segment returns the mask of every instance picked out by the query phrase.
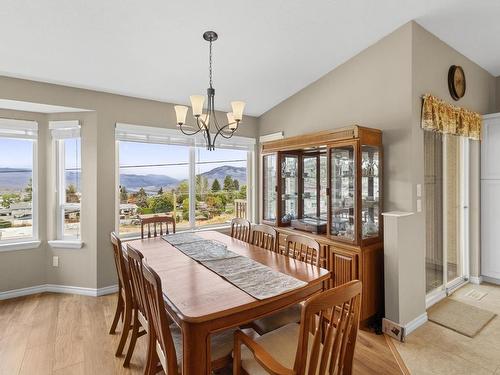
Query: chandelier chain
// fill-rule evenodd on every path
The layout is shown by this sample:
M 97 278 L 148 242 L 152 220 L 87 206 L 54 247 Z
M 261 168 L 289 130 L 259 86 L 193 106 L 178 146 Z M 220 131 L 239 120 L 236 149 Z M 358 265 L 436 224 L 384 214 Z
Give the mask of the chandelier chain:
M 210 39 L 209 46 L 209 85 L 211 89 L 212 87 L 212 42 Z

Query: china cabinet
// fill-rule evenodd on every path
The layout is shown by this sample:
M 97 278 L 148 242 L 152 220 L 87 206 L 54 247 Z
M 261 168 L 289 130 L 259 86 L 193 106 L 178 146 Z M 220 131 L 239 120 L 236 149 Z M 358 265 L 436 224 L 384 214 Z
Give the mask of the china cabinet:
M 261 148 L 262 160 L 262 222 L 275 226 L 280 234 L 280 246 L 287 235 L 296 232 L 316 239 L 323 245 L 323 265 L 332 271 L 330 286 L 337 286 L 356 278 L 363 281 L 363 299 L 362 316 L 365 321 L 378 315 L 383 305 L 383 277 L 382 202 L 382 134 L 380 130 L 357 126 L 310 134 L 263 143 Z

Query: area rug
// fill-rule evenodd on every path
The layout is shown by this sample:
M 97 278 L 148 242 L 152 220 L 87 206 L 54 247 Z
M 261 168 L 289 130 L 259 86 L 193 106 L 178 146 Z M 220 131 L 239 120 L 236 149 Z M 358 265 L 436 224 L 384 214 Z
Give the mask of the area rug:
M 427 311 L 429 320 L 435 323 L 472 338 L 478 334 L 496 315 L 495 313 L 467 304 L 448 298 L 434 305 Z

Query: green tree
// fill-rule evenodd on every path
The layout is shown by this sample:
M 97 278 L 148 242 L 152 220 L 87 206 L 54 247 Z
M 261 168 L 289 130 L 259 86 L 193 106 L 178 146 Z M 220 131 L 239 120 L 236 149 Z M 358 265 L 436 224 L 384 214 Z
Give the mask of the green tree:
M 128 201 L 128 192 L 125 186 L 120 186 L 120 203 L 127 203 Z
M 211 188 L 212 192 L 217 192 L 221 190 L 221 187 L 219 182 L 218 179 L 214 179 L 213 184 L 212 182 L 212 186 Z
M 151 208 L 154 213 L 165 213 L 169 212 L 173 210 L 173 195 L 170 193 L 164 193 L 161 195 L 157 195 L 148 199 L 148 207 Z
M 185 198 L 187 198 L 189 195 L 189 185 L 187 180 L 182 180 L 177 187 L 176 192 L 177 203 L 180 204 L 182 204 Z
M 182 203 L 183 211 L 183 220 L 189 220 L 189 198 L 185 198 Z
M 70 184 L 66 189 L 66 202 L 69 203 L 79 203 L 80 201 L 79 197 L 78 197 L 76 185 Z
M 198 195 L 203 195 L 207 193 L 208 191 L 208 179 L 204 176 L 200 174 L 198 175 L 196 175 L 195 188 L 195 193 Z
M 230 191 L 234 190 L 234 186 L 233 179 L 232 180 L 231 176 L 226 176 L 223 183 L 225 192 L 226 191 Z
M 247 185 L 242 185 L 238 194 L 238 198 L 241 199 L 246 199 L 247 195 Z
M 148 206 L 148 198 L 147 194 L 144 189 L 144 188 L 141 187 L 137 193 L 136 196 L 136 202 L 137 206 L 143 208 L 147 208 Z
M 32 190 L 33 192 L 32 185 L 32 178 L 30 178 L 26 188 L 25 187 L 26 196 L 24 197 L 24 201 L 27 202 L 31 202 L 32 200 Z
M 163 193 L 163 189 L 161 186 L 157 194 L 158 195 L 162 195 Z
M 234 179 L 233 182 L 233 188 L 236 192 L 237 191 L 240 189 L 239 182 L 237 179 Z

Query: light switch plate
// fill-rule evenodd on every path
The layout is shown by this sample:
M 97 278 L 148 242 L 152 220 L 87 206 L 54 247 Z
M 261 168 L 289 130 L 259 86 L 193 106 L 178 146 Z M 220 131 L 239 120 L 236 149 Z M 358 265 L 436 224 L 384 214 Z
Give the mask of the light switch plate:
M 421 184 L 417 184 L 416 187 L 416 195 L 418 198 L 422 197 L 422 186 Z
M 59 267 L 59 257 L 57 256 L 53 256 L 53 267 Z
M 422 201 L 421 199 L 417 199 L 417 212 L 422 212 Z

